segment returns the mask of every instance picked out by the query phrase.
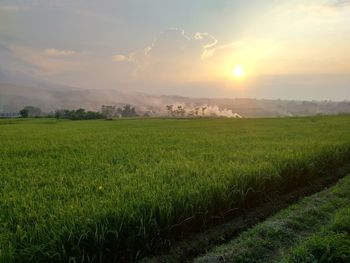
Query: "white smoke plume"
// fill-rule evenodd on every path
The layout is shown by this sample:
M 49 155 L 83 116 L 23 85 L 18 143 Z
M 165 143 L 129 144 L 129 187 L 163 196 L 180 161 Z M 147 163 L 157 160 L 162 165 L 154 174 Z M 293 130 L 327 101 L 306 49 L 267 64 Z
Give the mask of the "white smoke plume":
M 238 118 L 242 118 L 241 114 L 235 113 L 231 110 L 225 109 L 220 109 L 220 107 L 216 105 L 213 106 L 209 105 L 186 106 L 185 104 L 173 104 L 171 105 L 166 105 L 165 108 L 167 111 L 168 116 L 179 117 L 217 117 Z
M 237 113 L 235 113 L 231 110 L 224 109 L 220 109 L 217 105 L 213 106 L 207 106 L 207 108 L 205 111 L 205 116 L 221 117 L 234 118 L 242 118 L 242 116 Z

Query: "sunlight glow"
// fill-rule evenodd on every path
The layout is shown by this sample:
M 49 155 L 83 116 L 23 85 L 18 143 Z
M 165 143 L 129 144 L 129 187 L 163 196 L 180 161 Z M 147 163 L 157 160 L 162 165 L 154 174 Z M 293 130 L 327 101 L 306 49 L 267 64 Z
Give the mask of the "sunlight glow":
M 245 74 L 244 70 L 242 66 L 243 65 L 240 65 L 236 66 L 234 69 L 233 67 L 232 73 L 234 77 L 238 78 L 242 78 Z

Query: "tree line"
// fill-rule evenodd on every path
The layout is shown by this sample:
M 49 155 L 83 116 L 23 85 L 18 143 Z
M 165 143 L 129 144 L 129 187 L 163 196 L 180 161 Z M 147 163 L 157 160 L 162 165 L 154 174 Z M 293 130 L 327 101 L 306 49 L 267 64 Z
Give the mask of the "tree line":
M 88 111 L 82 108 L 75 110 L 61 109 L 63 110 L 56 110 L 55 112 L 45 113 L 38 107 L 31 106 L 27 106 L 22 109 L 19 113 L 22 118 L 37 118 L 41 117 L 61 119 L 80 120 L 104 119 L 108 119 L 126 117 L 137 117 L 138 115 L 135 108 L 129 104 L 127 104 L 121 107 L 111 106 L 107 106 L 103 105 L 100 112 L 98 111 Z
M 199 106 L 192 108 L 189 110 L 184 107 L 185 106 L 179 105 L 178 106 L 172 105 L 166 105 L 166 109 L 168 113 L 168 116 L 175 117 L 186 117 L 184 116 L 190 117 L 194 117 L 205 116 L 205 112 L 208 107 L 206 106 Z
M 90 111 L 86 111 L 85 109 L 81 108 L 80 109 L 74 110 L 56 110 L 55 113 L 55 118 L 60 119 L 80 120 L 84 120 L 101 119 L 105 118 L 102 113 L 98 112 Z
M 122 107 L 110 106 L 103 105 L 101 109 L 102 114 L 106 117 L 104 118 L 111 119 L 117 117 L 135 117 L 139 116 L 136 111 L 135 107 L 134 107 L 129 104 L 127 104 Z

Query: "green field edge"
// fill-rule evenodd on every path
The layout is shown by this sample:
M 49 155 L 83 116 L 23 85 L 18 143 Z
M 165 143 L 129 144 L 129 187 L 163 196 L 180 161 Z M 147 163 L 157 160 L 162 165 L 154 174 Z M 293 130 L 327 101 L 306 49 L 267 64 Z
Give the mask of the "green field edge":
M 220 205 L 213 203 L 210 212 L 204 215 L 199 214 L 174 226 L 170 227 L 160 239 L 156 242 L 149 253 L 149 255 L 154 255 L 154 252 L 165 251 L 171 248 L 172 244 L 187 239 L 192 235 L 206 230 L 216 225 L 221 224 L 241 215 L 243 210 L 250 211 L 262 205 L 267 200 L 276 199 L 280 196 L 287 195 L 308 183 L 314 183 L 318 180 L 327 178 L 331 175 L 335 181 L 346 175 L 350 170 L 349 164 L 350 160 L 350 146 L 337 147 L 329 151 L 325 150 L 320 152 L 319 155 L 315 155 L 300 161 L 294 161 L 284 164 L 285 165 L 280 171 L 278 177 L 270 177 L 272 181 L 265 181 L 263 185 L 255 188 L 254 182 L 248 183 L 248 188 L 243 190 L 243 196 L 236 196 L 231 198 L 238 201 L 226 211 L 216 209 Z
M 336 184 L 344 175 L 350 172 L 350 165 L 346 165 L 336 170 L 334 174 L 314 179 L 302 186 L 298 187 L 290 192 L 281 195 L 277 192 L 273 193 L 262 201 L 259 206 L 247 208 L 242 208 L 235 210 L 230 214 L 226 214 L 225 217 L 221 218 L 222 222 L 209 228 L 201 233 L 191 235 L 187 238 L 172 245 L 169 249 L 159 252 L 154 257 L 147 257 L 140 261 L 143 263 L 154 263 L 159 262 L 163 263 L 180 262 L 190 262 L 196 257 L 204 253 L 217 246 L 227 243 L 249 228 L 259 223 L 283 209 L 305 197 L 316 193 Z
M 252 262 L 268 262 L 291 263 L 298 262 L 302 263 L 313 262 L 334 262 L 341 263 L 350 262 L 350 174 L 343 178 L 335 185 L 311 196 L 302 199 L 301 201 L 282 210 L 275 215 L 246 231 L 226 244 L 212 248 L 209 252 L 197 258 L 191 262 L 202 263 L 235 262 L 235 263 Z

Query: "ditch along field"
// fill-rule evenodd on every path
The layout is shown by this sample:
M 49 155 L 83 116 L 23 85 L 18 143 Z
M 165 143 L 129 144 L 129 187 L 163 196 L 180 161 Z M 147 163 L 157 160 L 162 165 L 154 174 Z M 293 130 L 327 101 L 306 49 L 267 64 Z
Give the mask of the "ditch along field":
M 0 262 L 118 262 L 139 259 L 169 245 L 175 240 L 184 238 L 192 232 L 199 231 L 210 225 L 215 218 L 222 217 L 239 207 L 254 207 L 273 193 L 282 194 L 324 177 L 339 174 L 339 169 L 350 162 L 350 116 L 345 116 L 326 117 L 259 119 L 136 119 L 109 121 L 70 121 L 49 119 L 15 120 L 0 120 Z
M 294 205 L 280 212 L 272 217 L 243 233 L 238 237 L 227 244 L 215 248 L 204 256 L 198 258 L 193 261 L 196 263 L 235 262 L 239 263 L 248 262 L 265 262 L 288 263 L 300 262 L 305 263 L 327 262 L 340 263 L 350 263 L 350 174 L 339 181 L 337 185 L 306 198 Z

